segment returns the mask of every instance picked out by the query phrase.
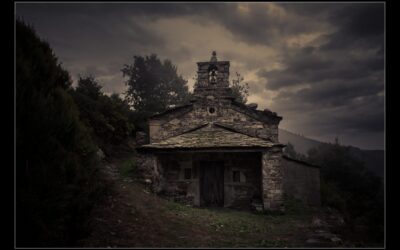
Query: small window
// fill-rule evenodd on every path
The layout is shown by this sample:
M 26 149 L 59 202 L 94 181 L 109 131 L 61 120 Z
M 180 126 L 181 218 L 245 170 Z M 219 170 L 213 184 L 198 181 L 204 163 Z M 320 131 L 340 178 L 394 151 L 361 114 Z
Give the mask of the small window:
M 215 112 L 215 108 L 211 107 L 209 109 L 209 113 L 212 114 Z
M 191 179 L 192 177 L 192 169 L 190 168 L 185 168 L 184 171 L 184 179 Z
M 217 82 L 217 80 L 218 70 L 216 68 L 212 68 L 209 72 L 209 83 L 214 84 L 218 83 Z
M 240 171 L 233 171 L 233 182 L 240 182 Z

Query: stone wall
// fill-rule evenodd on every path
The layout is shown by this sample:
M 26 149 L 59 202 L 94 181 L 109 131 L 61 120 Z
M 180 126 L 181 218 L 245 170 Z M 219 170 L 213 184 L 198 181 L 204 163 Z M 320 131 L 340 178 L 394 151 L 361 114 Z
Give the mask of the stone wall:
M 157 155 L 151 154 L 139 154 L 137 161 L 139 169 L 145 183 L 149 185 L 153 191 L 173 198 L 177 201 L 199 206 L 200 204 L 199 162 L 205 160 L 224 161 L 224 207 L 247 208 L 254 201 L 263 201 L 264 209 L 274 210 L 280 209 L 283 202 L 283 194 L 289 195 L 310 205 L 320 206 L 320 169 L 303 163 L 283 158 L 279 148 L 261 153 L 174 153 Z M 184 179 L 184 168 L 192 168 L 192 179 Z M 239 171 L 241 176 L 240 182 L 233 182 L 233 171 Z
M 284 158 L 283 157 L 282 162 L 284 172 L 283 187 L 285 194 L 286 194 L 304 202 L 309 205 L 318 206 L 320 205 L 320 169 L 312 166 Z
M 264 208 L 269 209 L 277 209 L 281 207 L 283 197 L 282 188 L 282 170 L 281 163 L 282 149 L 279 145 L 262 153 L 217 153 L 217 149 L 213 153 L 158 154 L 158 161 L 151 161 L 156 165 L 154 173 L 158 173 L 157 181 L 159 189 L 169 195 L 185 200 L 196 205 L 200 204 L 198 169 L 197 163 L 202 160 L 222 160 L 224 164 L 224 206 L 244 206 L 250 204 L 253 199 L 263 200 Z M 150 119 L 150 143 L 158 142 L 190 131 L 211 123 L 231 131 L 267 140 L 273 143 L 278 143 L 278 124 L 282 118 L 267 109 L 263 111 L 235 102 L 232 96 L 232 91 L 229 87 L 229 61 L 217 61 L 214 53 L 211 62 L 198 62 L 198 82 L 194 90 L 194 98 L 190 104 L 170 110 L 162 114 L 157 115 Z M 193 178 L 189 179 L 182 179 L 182 173 L 187 166 L 192 166 Z M 216 83 L 209 83 L 209 72 L 214 69 L 218 71 Z M 243 181 L 233 182 L 232 177 L 232 171 L 239 171 Z
M 223 156 L 225 159 L 225 170 L 224 189 L 225 187 L 224 206 L 226 207 L 245 208 L 249 208 L 254 201 L 260 202 L 262 198 L 261 185 L 261 153 L 239 153 L 233 154 L 226 154 Z M 233 179 L 233 172 L 235 171 L 239 172 L 240 178 L 240 182 L 235 182 Z
M 149 153 L 141 153 L 136 156 L 136 162 L 138 170 L 138 174 L 141 180 L 147 185 L 151 188 L 151 190 L 157 193 L 161 190 L 161 184 L 163 180 L 163 173 L 156 155 Z
M 224 168 L 224 207 L 248 208 L 254 200 L 260 201 L 262 197 L 261 190 L 261 153 L 172 153 L 170 154 L 160 154 L 158 157 L 161 170 L 159 172 L 163 172 L 163 180 L 159 190 L 164 195 L 172 198 L 177 201 L 182 201 L 189 204 L 200 206 L 200 185 L 199 170 L 201 161 L 219 161 L 223 162 Z M 192 179 L 184 179 L 184 168 L 192 168 Z M 233 171 L 238 171 L 240 174 L 240 182 L 234 182 L 233 177 Z
M 198 178 L 197 169 L 193 169 L 192 158 L 191 154 L 162 154 L 158 156 L 160 164 L 160 168 L 162 168 L 163 176 L 163 181 L 160 187 L 160 192 L 164 195 L 172 198 L 176 201 L 192 204 L 199 204 L 198 195 Z M 184 168 L 188 168 L 192 169 L 192 176 L 189 180 L 184 178 Z
M 235 129 L 236 131 L 256 137 L 269 140 L 278 144 L 278 124 L 282 118 L 275 113 L 268 110 L 260 111 L 240 103 L 234 101 L 232 90 L 229 86 L 229 61 L 217 61 L 215 54 L 213 54 L 212 60 L 208 62 L 198 62 L 198 83 L 195 87 L 194 92 L 194 98 L 191 103 L 168 111 L 162 114 L 157 115 L 150 120 L 150 142 L 156 142 L 185 132 L 207 123 L 220 123 Z M 214 85 L 209 83 L 209 73 L 211 69 L 218 69 L 217 81 Z
M 229 70 L 230 62 L 228 61 L 219 61 L 217 62 L 212 62 L 214 63 L 206 62 L 198 62 L 198 69 L 197 73 L 198 79 L 197 78 L 198 83 L 198 87 L 208 87 L 210 86 L 209 81 L 209 74 L 210 66 L 215 66 L 218 72 L 217 77 L 217 83 L 216 87 L 224 86 L 227 87 L 229 86 Z
M 221 124 L 236 130 L 239 132 L 253 136 L 269 140 L 273 142 L 278 142 L 278 125 L 274 123 L 268 123 L 260 121 L 242 112 L 238 111 L 228 104 L 223 105 L 218 102 L 211 101 L 206 104 L 200 104 L 194 105 L 193 110 L 181 115 L 180 117 L 174 117 L 166 116 L 162 119 L 158 119 L 150 121 L 150 136 L 151 142 L 157 141 L 181 134 L 188 130 L 193 129 L 204 124 L 213 122 Z M 213 113 L 208 112 L 210 108 L 214 109 Z
M 278 147 L 274 147 L 269 150 L 262 153 L 262 171 L 263 199 L 264 209 L 271 210 L 281 210 L 283 203 L 283 169 L 281 164 L 282 158 L 282 150 Z

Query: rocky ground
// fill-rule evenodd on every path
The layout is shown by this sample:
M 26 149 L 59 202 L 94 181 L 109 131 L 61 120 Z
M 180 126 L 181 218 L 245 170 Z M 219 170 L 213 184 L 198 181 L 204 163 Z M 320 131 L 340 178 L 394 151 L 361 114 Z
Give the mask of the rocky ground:
M 310 210 L 296 209 L 283 215 L 266 214 L 247 211 L 240 211 L 232 209 L 213 209 L 195 208 L 164 199 L 152 194 L 146 186 L 120 173 L 123 160 L 105 162 L 104 170 L 114 185 L 113 191 L 93 212 L 90 224 L 91 232 L 90 236 L 80 242 L 80 246 L 89 247 L 340 247 L 352 245 L 345 241 L 340 233 L 340 229 L 344 222 L 340 215 L 333 210 L 309 209 Z

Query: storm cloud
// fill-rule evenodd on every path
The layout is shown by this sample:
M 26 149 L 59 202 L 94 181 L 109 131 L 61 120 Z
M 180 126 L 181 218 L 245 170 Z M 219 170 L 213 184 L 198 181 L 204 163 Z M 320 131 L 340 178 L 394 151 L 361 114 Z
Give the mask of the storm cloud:
M 279 127 L 323 141 L 333 141 L 337 135 L 341 142 L 368 149 L 384 148 L 384 102 L 385 98 L 384 67 L 385 50 L 384 3 L 254 3 L 16 3 L 16 15 L 34 26 L 40 36 L 49 42 L 65 68 L 69 71 L 75 83 L 78 75 L 93 74 L 101 83 L 105 92 L 122 94 L 126 88 L 120 69 L 126 64 L 131 62 L 134 55 L 148 55 L 155 52 L 162 59 L 171 59 L 178 67 L 178 71 L 193 87 L 197 61 L 209 60 L 212 51 L 216 49 L 218 59 L 231 61 L 231 79 L 238 71 L 250 85 L 249 102 L 257 102 L 260 109 L 269 108 L 284 117 Z

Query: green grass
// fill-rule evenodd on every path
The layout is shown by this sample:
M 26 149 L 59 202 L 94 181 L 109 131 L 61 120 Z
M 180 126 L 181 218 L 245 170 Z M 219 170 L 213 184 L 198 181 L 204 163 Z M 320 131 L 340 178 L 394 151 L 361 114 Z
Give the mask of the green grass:
M 246 211 L 242 211 L 226 208 L 195 208 L 167 200 L 164 211 L 172 213 L 179 217 L 185 225 L 191 224 L 196 227 L 200 225 L 213 234 L 219 235 L 218 240 L 212 242 L 212 246 L 225 247 L 271 247 L 288 246 L 289 240 L 285 239 L 285 235 L 294 235 L 298 233 L 293 225 L 300 223 L 305 224 L 309 216 L 309 210 L 304 206 L 295 201 L 289 201 L 288 212 L 278 214 L 270 213 L 258 213 Z
M 135 161 L 133 157 L 132 157 L 122 161 L 119 165 L 119 170 L 122 177 L 135 177 L 135 176 L 137 172 L 137 166 Z
M 125 188 L 119 191 L 125 194 L 123 206 L 118 206 L 122 211 L 115 212 L 123 223 L 115 223 L 113 231 L 124 232 L 122 238 L 112 238 L 107 231 L 99 239 L 106 244 L 110 241 L 115 241 L 115 245 L 122 246 L 133 246 L 137 244 L 145 246 L 182 247 L 257 247 L 261 248 L 270 247 L 282 247 L 301 246 L 305 243 L 304 235 L 308 233 L 305 229 L 310 223 L 311 216 L 308 209 L 300 203 L 294 200 L 286 200 L 284 213 L 275 212 L 258 212 L 244 211 L 227 208 L 205 208 L 193 207 L 166 199 L 162 199 L 152 194 L 144 192 L 145 187 L 135 181 L 131 183 L 124 182 Z M 135 178 L 138 172 L 133 156 L 116 163 L 122 178 Z M 128 208 L 125 203 L 131 204 Z M 105 217 L 116 217 L 109 215 Z
M 129 183 L 124 183 L 124 188 L 120 192 L 125 195 L 120 198 L 122 202 L 121 206 L 116 205 L 112 210 L 106 210 L 107 214 L 103 218 L 118 218 L 123 222 L 111 222 L 113 232 L 120 231 L 121 237 L 110 236 L 107 230 L 102 233 L 103 227 L 97 227 L 102 234 L 93 238 L 103 244 L 121 246 L 171 247 L 211 247 L 215 248 L 224 247 L 230 248 L 239 247 L 255 247 L 259 248 L 274 247 L 294 247 L 303 246 L 313 228 L 310 228 L 313 213 L 309 211 L 296 201 L 287 201 L 285 214 L 261 213 L 225 208 L 205 208 L 193 207 L 166 199 L 162 199 L 154 194 L 143 192 L 144 186 L 135 182 Z M 129 159 L 117 165 L 128 174 L 134 169 L 134 163 Z M 126 203 L 132 204 L 126 207 Z
M 284 205 L 285 207 L 285 212 L 283 212 L 287 215 L 296 216 L 306 216 L 312 213 L 312 209 L 303 202 L 293 198 L 294 197 L 288 196 L 286 196 Z

